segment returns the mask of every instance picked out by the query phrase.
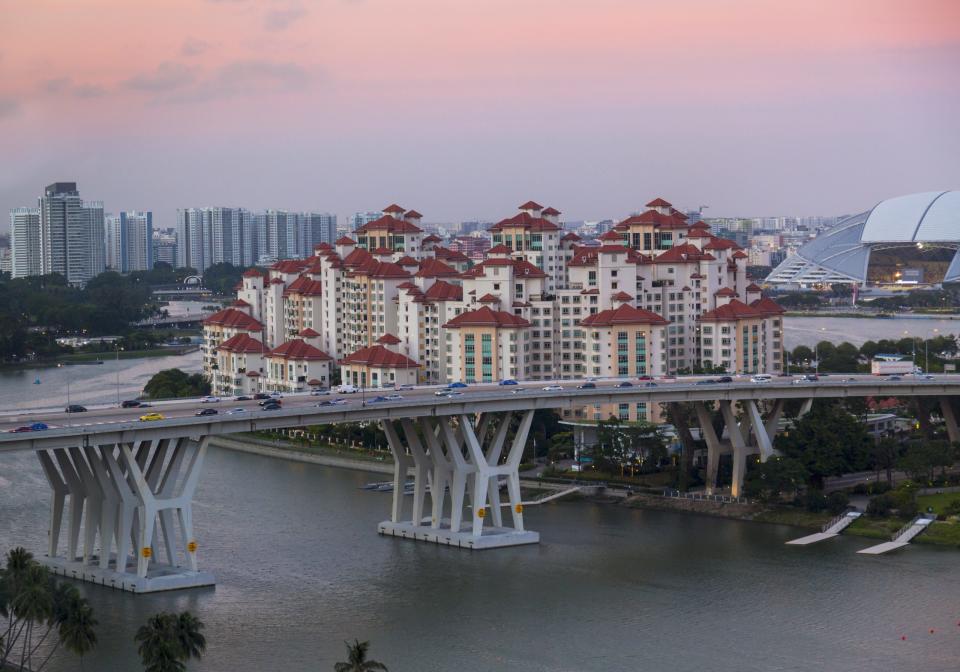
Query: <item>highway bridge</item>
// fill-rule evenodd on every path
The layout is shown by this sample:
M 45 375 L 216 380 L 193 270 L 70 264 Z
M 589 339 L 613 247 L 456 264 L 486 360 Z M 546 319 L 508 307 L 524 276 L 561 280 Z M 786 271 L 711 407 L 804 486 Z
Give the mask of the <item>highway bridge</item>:
M 97 407 L 81 414 L 52 409 L 0 413 L 0 452 L 32 451 L 37 454 L 53 492 L 45 562 L 59 573 L 138 592 L 211 584 L 214 578 L 197 567 L 198 543 L 193 534 L 192 501 L 210 436 L 330 423 L 380 421 L 395 459 L 393 500 L 389 519 L 379 525 L 379 533 L 475 549 L 539 542 L 539 534 L 525 529 L 518 471 L 535 409 L 578 409 L 588 405 L 632 403 L 692 403 L 708 448 L 707 491 L 715 489 L 720 454 L 732 453 L 734 467 L 731 494 L 738 497 L 749 456 L 757 454 L 764 461 L 774 454 L 773 441 L 786 400 L 803 399 L 802 414 L 819 398 L 922 396 L 938 398 L 951 441 L 960 441 L 960 432 L 949 398 L 960 395 L 960 376 L 908 376 L 901 380 L 861 375 L 833 375 L 814 381 L 785 376 L 762 382 L 741 376 L 726 384 L 692 376 L 620 387 L 621 379 L 596 381 L 593 388 L 581 388 L 582 381 L 528 382 L 515 385 L 473 385 L 439 397 L 437 387 L 421 387 L 395 392 L 390 400 L 384 390 L 345 395 L 285 395 L 280 410 L 262 410 L 256 401 L 206 402 L 196 399 L 152 403 L 150 409 Z M 706 402 L 718 402 L 725 427 L 720 435 L 714 431 Z M 504 520 L 499 484 L 506 480 L 509 520 Z M 413 498 L 404 497 L 404 485 L 412 472 L 414 481 Z M 13 432 L 32 423 L 44 423 L 48 430 Z M 162 414 L 163 420 L 140 420 L 148 411 Z M 216 408 L 218 414 L 197 416 L 198 410 Z

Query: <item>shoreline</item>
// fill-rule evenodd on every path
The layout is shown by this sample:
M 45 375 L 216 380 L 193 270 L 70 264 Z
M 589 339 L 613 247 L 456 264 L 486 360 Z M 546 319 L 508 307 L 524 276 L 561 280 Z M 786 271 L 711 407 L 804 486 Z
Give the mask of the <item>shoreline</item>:
M 799 509 L 769 506 L 758 503 L 740 504 L 664 497 L 648 494 L 634 494 L 627 497 L 608 495 L 582 495 L 575 499 L 584 499 L 596 503 L 643 509 L 708 516 L 761 524 L 784 525 L 807 531 L 817 531 L 834 516 L 828 513 L 815 514 Z M 233 438 L 215 436 L 210 439 L 210 446 L 272 458 L 389 475 L 393 475 L 393 461 L 307 452 L 288 442 L 271 442 L 253 437 Z M 863 519 L 843 531 L 845 535 L 887 541 L 891 532 L 902 526 L 902 521 L 894 519 Z M 932 525 L 930 532 L 917 537 L 911 542 L 931 546 L 960 547 L 953 533 L 960 525 L 954 523 L 938 522 Z M 521 477 L 521 485 L 528 488 L 547 489 L 567 487 Z M 930 533 L 935 529 L 942 533 L 934 535 Z

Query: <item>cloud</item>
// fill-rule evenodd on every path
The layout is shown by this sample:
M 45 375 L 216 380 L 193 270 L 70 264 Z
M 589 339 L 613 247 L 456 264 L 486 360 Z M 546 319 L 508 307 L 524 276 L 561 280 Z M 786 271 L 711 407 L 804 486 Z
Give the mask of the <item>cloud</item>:
M 187 37 L 184 41 L 180 51 L 183 56 L 194 56 L 199 55 L 207 51 L 211 46 L 209 43 L 199 39 L 191 37 Z
M 62 93 L 74 96 L 78 98 L 93 98 L 102 96 L 106 93 L 106 89 L 101 86 L 93 84 L 74 84 L 72 79 L 67 76 L 47 80 L 42 83 L 41 87 L 44 92 L 52 94 L 60 94 Z
M 219 69 L 201 89 L 212 97 L 227 97 L 247 93 L 281 92 L 295 90 L 306 85 L 310 78 L 307 72 L 300 66 L 294 63 L 256 60 L 247 60 L 230 63 Z
M 196 79 L 193 69 L 185 65 L 174 62 L 162 62 L 154 72 L 135 75 L 122 83 L 125 88 L 141 91 L 160 93 L 182 89 L 191 85 Z
M 286 29 L 295 22 L 306 16 L 307 12 L 301 5 L 293 5 L 284 9 L 274 9 L 267 12 L 264 18 L 264 26 L 267 30 L 276 31 L 281 31 Z
M 6 97 L 0 97 L 0 119 L 11 117 L 19 110 L 20 105 L 15 99 Z

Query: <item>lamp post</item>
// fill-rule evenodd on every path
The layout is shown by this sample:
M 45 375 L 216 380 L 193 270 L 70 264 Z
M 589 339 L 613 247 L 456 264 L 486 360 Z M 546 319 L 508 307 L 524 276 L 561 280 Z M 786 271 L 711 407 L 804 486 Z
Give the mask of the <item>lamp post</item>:
M 120 396 L 120 378 L 119 359 L 119 355 L 120 347 L 118 342 L 115 342 L 116 362 L 116 387 L 117 401 L 118 407 L 121 403 Z

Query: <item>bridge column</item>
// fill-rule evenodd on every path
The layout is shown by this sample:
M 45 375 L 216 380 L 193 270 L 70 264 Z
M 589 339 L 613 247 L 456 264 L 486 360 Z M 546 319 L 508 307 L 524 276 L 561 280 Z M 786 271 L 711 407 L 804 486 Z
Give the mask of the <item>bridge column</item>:
M 703 402 L 694 402 L 694 406 L 698 419 L 701 431 L 701 435 L 707 444 L 708 456 L 706 475 L 706 494 L 713 494 L 717 486 L 717 479 L 720 455 L 722 451 L 722 445 L 713 427 L 711 415 Z
M 466 414 L 450 417 L 410 419 L 401 419 L 402 437 L 393 420 L 381 421 L 394 454 L 405 454 L 409 447 L 415 468 L 413 515 L 408 520 L 405 516 L 380 523 L 379 533 L 448 545 L 479 549 L 539 542 L 539 534 L 525 530 L 518 469 L 533 417 L 533 410 L 524 411 L 513 437 L 509 438 L 513 423 L 513 413 L 483 414 L 475 422 Z M 512 527 L 504 526 L 498 480 L 506 476 L 512 517 Z M 419 485 L 432 476 L 430 491 L 433 509 L 429 525 L 421 518 L 425 497 Z M 463 525 L 464 499 L 470 502 L 469 524 Z M 448 485 L 450 489 L 450 507 L 446 510 L 444 491 Z M 395 493 L 402 482 L 395 478 Z M 502 455 L 510 444 L 505 461 Z
M 55 573 L 135 592 L 146 592 L 214 584 L 211 574 L 198 571 L 196 557 L 197 547 L 192 524 L 192 501 L 198 484 L 208 441 L 182 437 L 155 442 L 141 441 L 119 444 L 87 445 L 38 451 L 38 457 L 53 493 L 47 556 L 41 560 Z M 66 556 L 59 555 L 65 497 L 70 497 L 70 516 Z M 154 532 L 158 517 L 167 563 L 161 563 L 156 558 Z M 136 570 L 128 573 L 127 568 L 131 538 L 135 539 Z M 83 540 L 82 555 L 77 554 L 81 533 Z M 181 554 L 176 533 L 178 522 L 180 529 Z M 94 547 L 99 535 L 99 548 Z
M 761 462 L 766 462 L 769 457 L 775 454 L 772 444 L 772 438 L 768 432 L 756 403 L 753 399 L 742 402 L 746 413 L 750 420 L 749 424 L 757 443 L 759 449 Z
M 958 421 L 949 397 L 940 397 L 940 403 L 941 411 L 944 418 L 949 440 L 955 443 L 960 442 L 960 428 L 958 428 Z
M 746 467 L 746 460 L 748 449 L 744 437 L 738 424 L 730 401 L 721 401 L 720 406 L 733 450 L 733 473 L 731 485 L 731 495 L 738 498 L 741 494 Z

